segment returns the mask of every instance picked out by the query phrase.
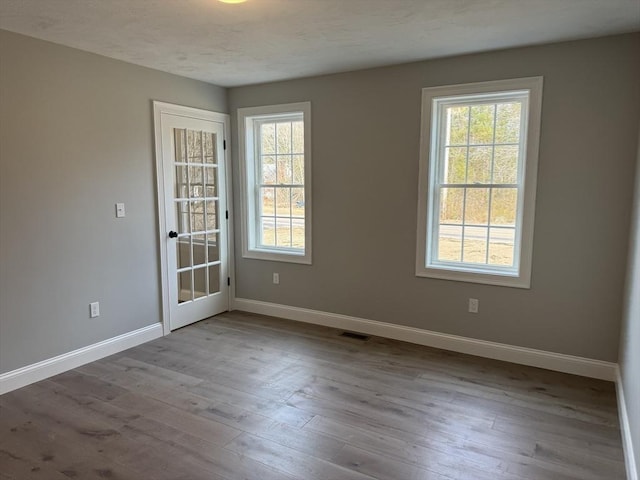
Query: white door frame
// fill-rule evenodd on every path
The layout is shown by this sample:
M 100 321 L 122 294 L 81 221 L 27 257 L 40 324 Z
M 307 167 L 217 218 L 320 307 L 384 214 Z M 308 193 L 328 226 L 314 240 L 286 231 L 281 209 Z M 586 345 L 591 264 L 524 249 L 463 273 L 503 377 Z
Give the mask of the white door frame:
M 159 222 L 159 230 L 158 234 L 161 274 L 161 296 L 162 300 L 161 315 L 161 322 L 163 326 L 163 334 L 168 335 L 171 331 L 169 315 L 170 311 L 170 303 L 168 278 L 169 270 L 167 263 L 167 243 L 166 214 L 164 204 L 166 192 L 164 182 L 165 175 L 162 148 L 162 140 L 161 117 L 162 113 L 223 123 L 225 148 L 224 153 L 226 180 L 226 202 L 229 215 L 227 222 L 227 261 L 230 283 L 228 292 L 229 296 L 229 308 L 232 309 L 232 301 L 235 297 L 234 252 L 233 218 L 232 211 L 232 171 L 230 149 L 230 116 L 227 114 L 178 105 L 153 100 L 155 143 L 156 185 L 157 199 L 156 197 L 157 215 Z

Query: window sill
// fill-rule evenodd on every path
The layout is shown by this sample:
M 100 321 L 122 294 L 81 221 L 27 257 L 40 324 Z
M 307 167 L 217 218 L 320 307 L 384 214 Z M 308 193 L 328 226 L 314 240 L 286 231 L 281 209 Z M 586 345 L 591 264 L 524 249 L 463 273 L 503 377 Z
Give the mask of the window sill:
M 530 278 L 526 277 L 522 274 L 518 276 L 512 276 L 486 273 L 438 268 L 416 268 L 416 276 L 420 277 L 433 278 L 453 281 L 473 283 L 526 289 L 530 289 Z
M 243 252 L 243 258 L 272 261 L 291 263 L 312 265 L 310 253 L 302 254 L 298 254 L 268 250 L 263 250 L 254 249 Z

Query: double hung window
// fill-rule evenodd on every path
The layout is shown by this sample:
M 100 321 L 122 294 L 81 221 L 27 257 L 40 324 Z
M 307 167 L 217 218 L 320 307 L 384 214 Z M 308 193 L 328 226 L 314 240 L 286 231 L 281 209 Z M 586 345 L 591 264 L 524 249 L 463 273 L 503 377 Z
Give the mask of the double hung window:
M 310 146 L 310 102 L 302 103 L 238 109 L 238 117 L 241 147 L 240 156 L 243 173 L 243 257 L 302 263 L 311 263 L 311 169 Z
M 418 243 L 416 273 L 420 276 L 529 288 L 530 280 L 536 177 L 541 101 L 542 78 L 532 78 L 423 89 L 421 154 L 418 217 Z

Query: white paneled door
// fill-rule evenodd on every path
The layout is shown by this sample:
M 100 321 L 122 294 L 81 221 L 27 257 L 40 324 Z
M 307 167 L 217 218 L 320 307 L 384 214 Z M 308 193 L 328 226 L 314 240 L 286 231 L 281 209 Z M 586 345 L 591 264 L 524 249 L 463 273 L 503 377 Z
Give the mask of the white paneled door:
M 226 137 L 228 133 L 228 115 L 154 102 L 155 117 L 159 212 L 160 216 L 165 332 L 176 329 L 222 312 L 229 310 L 229 275 L 227 186 Z

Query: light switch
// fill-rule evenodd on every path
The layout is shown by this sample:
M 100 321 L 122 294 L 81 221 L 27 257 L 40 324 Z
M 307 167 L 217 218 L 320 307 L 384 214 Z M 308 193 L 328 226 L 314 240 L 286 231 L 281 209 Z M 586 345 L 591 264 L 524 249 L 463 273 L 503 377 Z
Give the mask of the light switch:
M 116 218 L 120 218 L 125 217 L 125 204 L 123 203 L 116 203 Z

